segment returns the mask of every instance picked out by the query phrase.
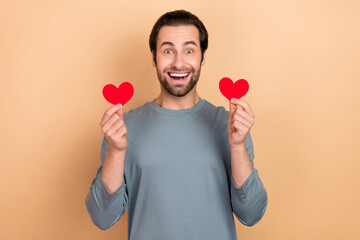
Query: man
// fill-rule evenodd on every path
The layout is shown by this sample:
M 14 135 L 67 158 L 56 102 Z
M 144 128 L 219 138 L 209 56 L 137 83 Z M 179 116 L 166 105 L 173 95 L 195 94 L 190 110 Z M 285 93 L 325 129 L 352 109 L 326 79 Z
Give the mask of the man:
M 128 205 L 128 239 L 148 239 L 182 239 L 237 239 L 234 222 L 233 212 L 242 223 L 249 226 L 253 225 L 261 219 L 267 206 L 267 194 L 253 164 L 254 155 L 252 142 L 249 131 L 254 123 L 254 115 L 249 105 L 240 99 L 231 99 L 229 112 L 222 107 L 216 107 L 198 96 L 196 85 L 200 75 L 201 66 L 205 64 L 205 54 L 208 43 L 208 35 L 205 27 L 197 17 L 186 11 L 180 10 L 164 14 L 155 24 L 150 35 L 150 48 L 161 86 L 161 93 L 155 100 L 123 114 L 122 105 L 115 105 L 106 111 L 100 123 L 104 136 L 101 154 L 101 164 L 86 199 L 86 206 L 93 221 L 100 229 L 107 229 L 120 219 Z

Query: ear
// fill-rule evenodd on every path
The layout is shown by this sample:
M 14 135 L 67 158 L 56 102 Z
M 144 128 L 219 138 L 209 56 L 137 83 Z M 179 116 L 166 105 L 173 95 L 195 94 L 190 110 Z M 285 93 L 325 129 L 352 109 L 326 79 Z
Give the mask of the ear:
M 151 51 L 152 57 L 152 63 L 153 67 L 156 67 L 156 64 L 154 60 L 154 51 Z
M 203 59 L 202 60 L 201 65 L 202 67 L 205 63 L 206 52 L 206 50 L 203 55 Z

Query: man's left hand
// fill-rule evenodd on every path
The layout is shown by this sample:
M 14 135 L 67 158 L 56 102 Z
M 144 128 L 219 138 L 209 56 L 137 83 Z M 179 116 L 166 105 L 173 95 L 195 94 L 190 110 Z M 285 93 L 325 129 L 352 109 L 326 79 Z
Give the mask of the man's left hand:
M 228 131 L 229 135 L 229 141 L 230 147 L 235 147 L 240 145 L 244 142 L 247 135 L 251 128 L 255 122 L 255 116 L 251 109 L 249 104 L 243 100 L 239 99 L 232 98 L 229 104 L 230 111 L 227 126 Z M 240 106 L 240 108 L 237 107 Z

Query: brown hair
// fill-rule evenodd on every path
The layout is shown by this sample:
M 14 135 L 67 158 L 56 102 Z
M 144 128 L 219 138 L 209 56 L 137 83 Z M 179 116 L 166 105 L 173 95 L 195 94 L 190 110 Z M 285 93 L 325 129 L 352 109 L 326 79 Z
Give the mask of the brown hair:
M 183 10 L 175 10 L 177 11 L 168 12 L 162 15 L 153 26 L 149 39 L 149 43 L 150 49 L 154 54 L 154 62 L 156 63 L 157 38 L 159 32 L 162 26 L 168 26 L 191 25 L 194 25 L 199 30 L 200 44 L 202 56 L 201 61 L 203 60 L 203 55 L 206 50 L 208 46 L 208 33 L 204 25 L 197 16 L 187 11 Z

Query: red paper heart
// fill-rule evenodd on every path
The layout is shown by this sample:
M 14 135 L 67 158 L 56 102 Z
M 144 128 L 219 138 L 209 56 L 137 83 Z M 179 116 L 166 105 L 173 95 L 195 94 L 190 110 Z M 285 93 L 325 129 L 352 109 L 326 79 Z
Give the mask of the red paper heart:
M 132 97 L 134 93 L 134 89 L 131 83 L 127 82 L 123 82 L 118 88 L 112 84 L 107 84 L 103 89 L 103 95 L 107 101 L 115 105 L 119 103 L 123 105 L 127 103 Z
M 232 97 L 233 98 L 240 98 L 244 96 L 248 91 L 249 90 L 249 86 L 248 82 L 244 79 L 241 79 L 237 80 L 234 84 L 233 81 L 229 78 L 225 77 L 221 79 L 219 83 L 220 92 L 230 101 Z

